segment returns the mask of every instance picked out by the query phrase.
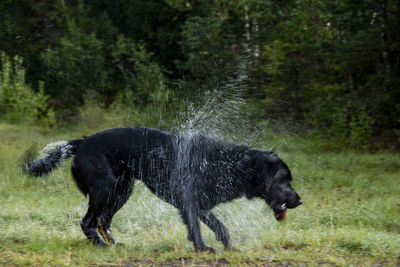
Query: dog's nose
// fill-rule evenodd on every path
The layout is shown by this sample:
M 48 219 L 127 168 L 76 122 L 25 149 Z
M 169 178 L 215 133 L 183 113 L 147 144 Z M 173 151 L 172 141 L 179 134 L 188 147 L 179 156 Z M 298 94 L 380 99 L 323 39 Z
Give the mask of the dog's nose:
M 302 199 L 299 199 L 298 201 L 298 205 L 304 204 L 303 203 Z

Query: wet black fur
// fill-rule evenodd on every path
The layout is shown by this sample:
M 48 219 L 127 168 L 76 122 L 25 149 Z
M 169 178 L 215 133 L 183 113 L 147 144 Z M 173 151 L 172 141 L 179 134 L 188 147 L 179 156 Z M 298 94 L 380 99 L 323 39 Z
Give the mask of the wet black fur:
M 110 226 L 113 215 L 125 204 L 132 191 L 135 179 L 141 180 L 158 197 L 179 209 L 182 218 L 187 227 L 189 240 L 193 241 L 195 249 L 201 251 L 214 250 L 205 246 L 200 233 L 199 219 L 215 232 L 216 239 L 222 242 L 226 248 L 230 248 L 230 238 L 226 228 L 210 210 L 217 204 L 245 196 L 249 199 L 256 197 L 263 198 L 276 213 L 282 212 L 283 202 L 289 209 L 301 204 L 301 200 L 291 186 L 292 177 L 286 164 L 272 152 L 264 152 L 233 144 L 222 144 L 202 135 L 178 136 L 159 130 L 141 127 L 128 127 L 107 130 L 82 139 L 69 141 L 68 157 L 74 156 L 71 171 L 78 187 L 83 194 L 89 197 L 88 210 L 81 223 L 82 230 L 93 244 L 116 243 L 110 232 Z M 37 176 L 50 172 L 61 162 L 57 150 L 42 160 L 27 164 L 28 172 Z M 98 236 L 97 231 L 103 236 L 104 241 Z

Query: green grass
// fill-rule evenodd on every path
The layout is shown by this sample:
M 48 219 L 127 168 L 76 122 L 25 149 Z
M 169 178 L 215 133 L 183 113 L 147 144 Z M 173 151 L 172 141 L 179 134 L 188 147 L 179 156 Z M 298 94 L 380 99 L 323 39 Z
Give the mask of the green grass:
M 51 265 L 59 266 L 82 265 L 117 265 L 186 264 L 191 265 L 216 263 L 251 266 L 269 264 L 276 267 L 285 264 L 299 265 L 356 266 L 400 266 L 400 155 L 383 151 L 374 153 L 350 151 L 323 152 L 318 142 L 296 138 L 265 138 L 265 143 L 259 144 L 259 148 L 268 147 L 274 143 L 279 143 L 278 153 L 290 166 L 295 178 L 294 186 L 305 201 L 303 205 L 294 210 L 289 210 L 287 219 L 281 223 L 276 222 L 270 210 L 262 201 L 241 199 L 216 207 L 215 212 L 228 228 L 236 251 L 225 251 L 220 243 L 216 241 L 212 232 L 202 224 L 203 237 L 206 243 L 217 250 L 217 254 L 195 253 L 192 244 L 186 239 L 187 233 L 175 209 L 152 195 L 143 184 L 137 184 L 130 200 L 114 217 L 112 227 L 115 237 L 125 245 L 108 249 L 92 247 L 81 232 L 79 223 L 86 210 L 86 200 L 75 187 L 69 172 L 70 161 L 46 178 L 31 178 L 23 175 L 17 167 L 18 159 L 33 142 L 42 146 L 53 141 L 74 138 L 95 132 L 79 130 L 44 132 L 37 128 L 0 124 L 0 264 L 5 266 L 20 265 L 34 266 Z

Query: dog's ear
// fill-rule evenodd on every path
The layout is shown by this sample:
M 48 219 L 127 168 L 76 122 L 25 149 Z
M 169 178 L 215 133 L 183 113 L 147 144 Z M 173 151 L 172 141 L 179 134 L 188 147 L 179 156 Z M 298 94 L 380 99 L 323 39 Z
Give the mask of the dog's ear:
M 249 156 L 248 149 L 237 154 L 236 163 L 237 161 L 237 167 L 242 170 L 246 170 L 247 173 L 247 170 L 252 170 L 252 164 L 251 160 L 252 158 L 250 154 Z
M 280 164 L 278 163 L 282 161 L 281 160 L 274 152 L 270 151 L 271 152 L 263 152 L 265 156 L 265 159 L 271 164 Z
M 273 169 L 275 164 L 274 163 L 275 157 L 270 154 L 257 150 L 253 150 L 249 149 L 251 150 L 246 151 L 247 165 L 248 169 L 250 169 L 252 174 L 252 180 L 256 186 L 260 186 L 265 183 L 266 180 L 270 180 L 268 179 L 273 177 L 270 176 L 276 174 L 270 172 L 274 170 Z

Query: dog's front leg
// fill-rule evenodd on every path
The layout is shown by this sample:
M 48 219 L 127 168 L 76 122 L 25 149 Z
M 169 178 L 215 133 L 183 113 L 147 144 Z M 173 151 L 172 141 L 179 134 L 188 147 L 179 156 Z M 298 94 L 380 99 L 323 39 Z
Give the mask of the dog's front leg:
M 231 244 L 229 234 L 227 229 L 223 223 L 210 211 L 206 211 L 204 210 L 199 213 L 199 217 L 215 234 L 217 240 L 222 242 L 225 248 L 230 250 L 234 248 L 232 246 Z
M 184 200 L 184 205 L 181 209 L 182 218 L 188 230 L 188 234 L 189 240 L 193 241 L 194 247 L 196 251 L 206 251 L 210 252 L 215 253 L 215 250 L 213 248 L 205 246 L 204 242 L 201 235 L 199 222 L 198 219 L 198 211 L 192 200 L 190 200 L 186 202 Z

